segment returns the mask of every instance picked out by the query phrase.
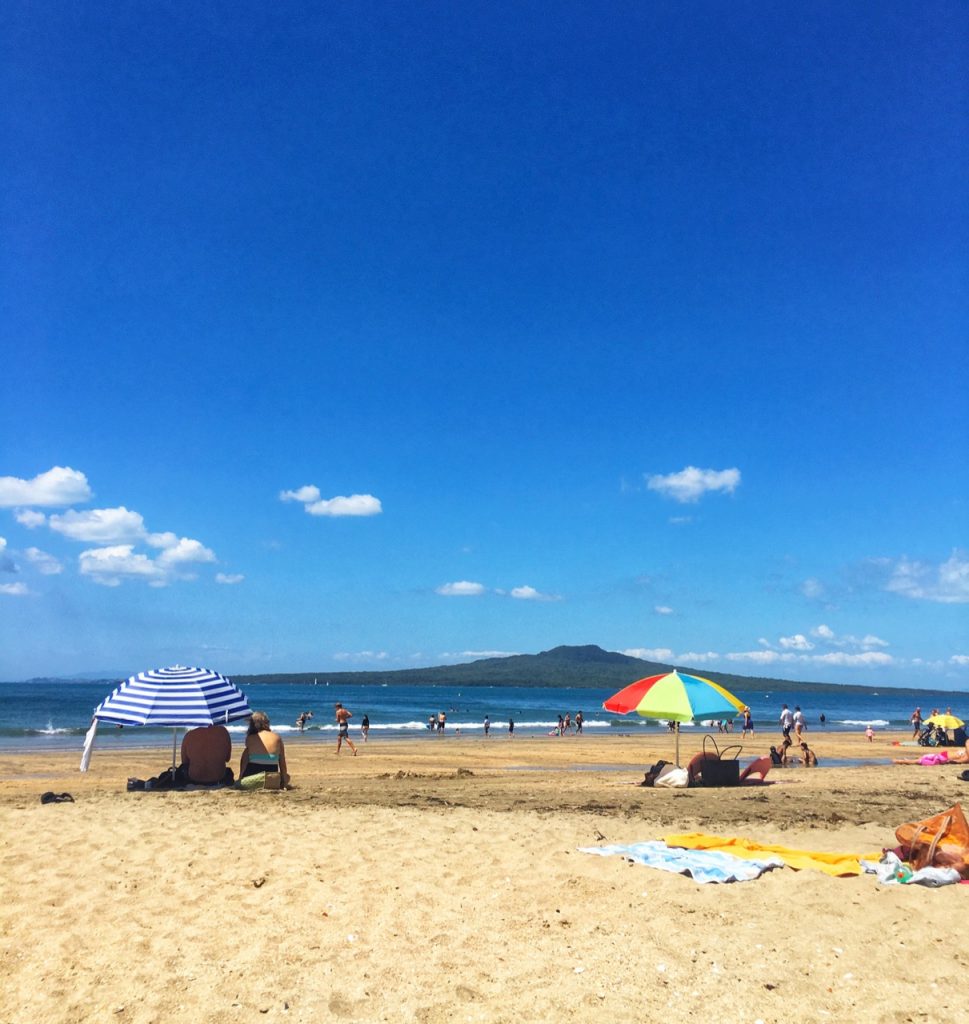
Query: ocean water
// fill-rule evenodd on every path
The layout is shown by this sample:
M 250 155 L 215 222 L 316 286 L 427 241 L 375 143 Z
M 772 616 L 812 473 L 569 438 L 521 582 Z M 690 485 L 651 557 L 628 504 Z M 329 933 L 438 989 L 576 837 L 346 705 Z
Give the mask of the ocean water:
M 303 742 L 329 742 L 335 737 L 334 702 L 340 701 L 353 712 L 350 736 L 358 736 L 360 719 L 367 713 L 371 723 L 371 742 L 382 736 L 428 738 L 427 719 L 443 710 L 447 714 L 446 734 L 481 735 L 484 716 L 490 716 L 493 736 L 507 736 L 509 719 L 514 719 L 516 735 L 542 735 L 555 730 L 558 715 L 582 710 L 588 735 L 603 735 L 616 732 L 640 734 L 665 732 L 665 724 L 632 716 L 618 716 L 602 710 L 601 703 L 612 694 L 597 688 L 541 688 L 522 686 L 481 687 L 360 685 L 286 684 L 257 684 L 243 688 L 253 709 L 267 712 L 277 732 Z M 94 708 L 110 693 L 114 684 L 82 682 L 32 682 L 28 683 L 0 683 L 0 750 L 38 751 L 81 748 Z M 876 689 L 865 693 L 854 691 L 778 695 L 741 690 L 736 694 L 750 704 L 757 733 L 776 734 L 781 703 L 800 704 L 807 718 L 809 735 L 820 731 L 861 732 L 870 722 L 875 729 L 906 729 L 917 702 L 926 716 L 932 708 L 953 705 L 953 712 L 965 719 L 969 713 L 969 696 L 928 691 L 916 702 L 910 696 Z M 171 742 L 171 729 L 119 728 L 101 725 L 98 735 L 98 747 L 157 746 Z M 301 711 L 313 711 L 315 715 L 300 738 L 294 722 Z M 247 724 L 232 723 L 229 730 L 242 736 Z M 682 728 L 706 731 L 710 726 L 698 723 Z M 818 720 L 821 713 L 827 718 L 823 728 Z

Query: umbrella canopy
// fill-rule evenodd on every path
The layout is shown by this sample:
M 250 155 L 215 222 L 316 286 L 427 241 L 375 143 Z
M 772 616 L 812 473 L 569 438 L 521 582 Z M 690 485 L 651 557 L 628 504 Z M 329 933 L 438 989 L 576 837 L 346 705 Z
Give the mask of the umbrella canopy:
M 121 683 L 95 710 L 94 719 L 119 725 L 162 726 L 182 726 L 191 727 L 225 723 L 251 716 L 252 712 L 245 695 L 228 679 L 208 669 L 175 666 L 140 673 Z
M 250 717 L 252 712 L 245 695 L 227 678 L 209 669 L 174 666 L 140 673 L 125 680 L 95 709 L 92 724 L 85 739 L 80 768 L 82 772 L 88 770 L 98 723 L 106 722 L 121 726 L 174 726 L 172 764 L 174 769 L 177 745 L 177 728 L 214 725 Z
M 936 714 L 925 720 L 927 724 L 937 726 L 947 730 L 959 728 L 964 725 L 964 721 L 951 714 Z
M 648 677 L 634 682 L 603 702 L 603 709 L 621 714 L 627 714 L 634 711 L 642 717 L 661 719 L 676 722 L 676 762 L 679 763 L 679 734 L 678 723 L 724 715 L 734 716 L 746 707 L 745 703 L 723 687 L 709 679 L 675 671 Z

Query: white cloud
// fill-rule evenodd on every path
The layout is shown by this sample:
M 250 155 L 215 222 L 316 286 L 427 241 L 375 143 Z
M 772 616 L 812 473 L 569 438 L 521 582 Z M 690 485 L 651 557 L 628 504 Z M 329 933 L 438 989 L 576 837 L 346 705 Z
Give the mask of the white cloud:
M 673 650 L 666 648 L 647 649 L 645 648 L 631 648 L 621 652 L 627 656 L 649 661 L 656 661 L 664 663 L 670 663 L 673 656 Z
M 228 574 L 219 572 L 215 576 L 215 581 L 220 584 L 229 585 L 235 585 L 244 581 L 245 577 L 243 574 Z
M 677 664 L 680 664 L 693 666 L 718 661 L 721 656 L 715 652 L 683 652 L 677 659 Z
M 82 551 L 79 557 L 80 572 L 96 582 L 106 586 L 118 586 L 126 578 L 140 578 L 156 585 L 165 585 L 167 574 L 165 570 L 144 554 L 134 553 L 132 544 L 125 544 Z
M 885 647 L 890 646 L 888 642 L 883 640 L 878 637 L 871 634 L 867 634 L 858 641 L 859 645 L 864 648 L 881 647 Z
M 384 661 L 389 658 L 389 654 L 385 651 L 373 651 L 366 650 L 355 652 L 339 652 L 334 654 L 333 658 L 338 661 L 365 662 L 380 661 Z
M 476 596 L 485 593 L 486 588 L 481 583 L 469 581 L 458 581 L 446 583 L 436 588 L 436 593 L 443 596 Z
M 302 503 L 306 512 L 314 516 L 339 517 L 366 517 L 382 514 L 382 505 L 379 499 L 369 494 L 353 494 L 348 496 L 340 495 L 327 499 L 322 499 L 320 489 L 314 485 L 305 485 L 294 490 L 280 491 L 280 500 L 285 502 L 294 501 Z
M 56 466 L 30 480 L 13 477 L 0 477 L 0 507 L 28 506 L 59 507 L 87 501 L 93 496 L 85 475 L 68 467 Z
M 510 592 L 510 596 L 515 599 L 521 600 L 542 601 L 557 601 L 561 599 L 558 595 L 548 594 L 543 593 L 528 585 L 513 588 Z
M 29 562 L 35 565 L 39 572 L 45 575 L 55 575 L 63 572 L 63 567 L 59 561 L 53 556 L 35 547 L 29 547 L 24 553 Z
M 179 539 L 176 534 L 170 531 L 166 531 L 159 533 L 144 533 L 144 539 L 147 544 L 153 547 L 164 549 L 174 547 L 179 543 Z
M 194 575 L 183 570 L 187 565 L 217 561 L 214 552 L 197 540 L 179 536 L 172 531 L 150 532 L 140 514 L 123 506 L 82 511 L 70 510 L 62 514 L 52 514 L 47 521 L 51 529 L 73 540 L 97 544 L 97 548 L 83 552 L 79 557 L 80 572 L 96 582 L 110 586 L 117 586 L 125 579 L 146 578 L 152 586 L 163 586 L 176 579 L 193 579 Z M 160 551 L 156 558 L 134 551 L 135 544 L 143 543 Z
M 787 651 L 783 652 L 762 650 L 730 653 L 725 656 L 726 660 L 737 662 L 749 662 L 760 665 L 783 663 L 788 664 L 793 663 L 849 667 L 882 667 L 895 664 L 895 659 L 890 655 L 880 652 L 869 651 L 858 653 L 839 651 L 820 654 L 806 654 Z
M 884 589 L 906 597 L 948 604 L 969 603 L 969 555 L 958 551 L 954 551 L 948 560 L 936 566 L 903 558 L 896 562 Z
M 95 509 L 81 512 L 70 510 L 62 514 L 54 514 L 49 517 L 49 525 L 51 529 L 74 540 L 104 544 L 137 542 L 145 539 L 147 535 L 143 518 L 140 514 L 122 506 L 115 508 Z
M 14 517 L 17 522 L 29 529 L 33 529 L 43 525 L 46 521 L 46 514 L 29 509 L 20 509 L 15 512 Z
M 780 647 L 789 650 L 807 651 L 813 649 L 815 645 L 808 640 L 803 634 L 797 634 L 787 637 L 781 637 L 778 642 Z
M 811 657 L 814 663 L 849 667 L 881 667 L 895 664 L 895 658 L 883 652 L 865 651 L 860 653 L 832 652 Z
M 442 657 L 458 657 L 478 659 L 491 658 L 501 658 L 514 656 L 517 652 L 513 652 L 497 650 L 480 650 L 482 651 L 467 650 L 458 654 L 442 655 Z
M 822 624 L 809 630 L 811 635 L 829 646 L 840 648 L 853 648 L 867 650 L 876 647 L 886 647 L 890 646 L 888 642 L 872 634 L 867 634 L 860 638 L 849 634 L 841 635 L 836 634 L 832 629 L 824 624 Z
M 654 607 L 654 611 L 656 614 L 665 616 L 674 614 L 674 610 L 668 606 L 658 605 Z
M 811 600 L 821 600 L 825 595 L 825 588 L 823 584 L 815 578 L 807 578 L 801 585 L 800 590 L 803 596 Z
M 757 650 L 759 651 L 732 652 L 725 655 L 726 660 L 733 661 L 751 662 L 757 664 L 771 664 L 781 662 L 792 662 L 798 660 L 798 656 L 792 653 L 783 653 L 771 650 Z
M 949 660 L 949 663 L 960 666 L 969 666 L 969 655 L 952 655 Z
M 0 584 L 0 594 L 5 594 L 11 596 L 24 596 L 30 593 L 25 584 L 19 582 L 8 584 Z
M 319 489 L 313 485 L 306 485 L 294 490 L 288 490 L 280 492 L 280 501 L 294 501 L 306 504 L 319 501 L 321 496 Z
M 349 496 L 336 496 L 330 499 L 319 500 L 305 506 L 306 513 L 314 516 L 345 517 L 353 516 L 360 517 L 377 515 L 382 513 L 382 506 L 380 500 L 370 494 L 354 494 Z
M 173 567 L 179 565 L 191 563 L 206 563 L 216 561 L 216 555 L 197 540 L 182 538 L 173 546 L 167 547 L 157 558 L 157 564 L 163 567 Z
M 732 494 L 742 479 L 739 469 L 733 468 L 722 470 L 702 469 L 692 466 L 688 466 L 681 471 L 664 476 L 654 475 L 647 477 L 647 487 L 682 503 L 696 503 L 705 493 L 720 491 Z

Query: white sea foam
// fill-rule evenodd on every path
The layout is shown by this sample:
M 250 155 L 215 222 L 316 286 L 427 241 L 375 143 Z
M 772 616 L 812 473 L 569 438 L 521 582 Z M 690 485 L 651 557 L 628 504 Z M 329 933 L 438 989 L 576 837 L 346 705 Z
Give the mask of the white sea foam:
M 865 727 L 869 725 L 873 727 L 887 727 L 891 724 L 890 721 L 881 719 L 873 719 L 869 720 L 840 720 L 837 724 L 852 726 L 861 726 Z

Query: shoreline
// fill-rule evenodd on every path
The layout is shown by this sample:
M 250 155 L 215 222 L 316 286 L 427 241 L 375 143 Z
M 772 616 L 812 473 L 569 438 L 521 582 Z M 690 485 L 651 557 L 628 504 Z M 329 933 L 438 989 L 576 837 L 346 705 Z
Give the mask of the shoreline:
M 442 736 L 427 730 L 396 730 L 389 727 L 371 726 L 370 743 L 491 743 L 516 742 L 610 743 L 621 741 L 661 746 L 668 742 L 671 747 L 675 744 L 674 735 L 663 729 L 645 728 L 626 729 L 617 726 L 589 728 L 583 735 L 554 736 L 544 729 L 518 728 L 511 739 L 506 729 L 493 726 L 491 736 L 486 739 L 479 724 L 472 728 L 449 728 Z M 0 756 L 56 756 L 77 751 L 79 759 L 86 729 L 69 732 L 41 733 L 20 737 L 0 737 Z M 812 748 L 820 742 L 819 752 L 834 744 L 840 750 L 843 741 L 863 751 L 850 757 L 866 757 L 862 747 L 877 746 L 879 742 L 905 744 L 912 739 L 910 729 L 878 729 L 874 745 L 864 742 L 864 729 L 829 728 L 805 730 L 804 739 Z M 754 737 L 742 738 L 739 732 L 722 734 L 697 726 L 680 732 L 681 752 L 702 742 L 704 735 L 711 736 L 720 747 L 741 745 L 744 758 L 767 753 L 770 744 L 780 745 L 780 732 L 758 732 Z M 121 736 L 113 727 L 103 727 L 99 730 L 95 746 L 95 758 L 99 751 L 116 753 L 162 749 L 166 746 L 166 736 L 156 728 L 150 731 L 130 726 Z M 336 743 L 336 726 L 313 727 L 300 734 L 289 727 L 278 729 L 287 745 L 323 746 Z M 245 724 L 230 729 L 234 748 L 244 742 Z M 360 740 L 359 727 L 353 726 L 349 735 L 356 743 Z M 171 749 L 171 729 L 167 729 L 167 746 Z

